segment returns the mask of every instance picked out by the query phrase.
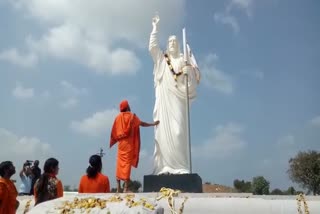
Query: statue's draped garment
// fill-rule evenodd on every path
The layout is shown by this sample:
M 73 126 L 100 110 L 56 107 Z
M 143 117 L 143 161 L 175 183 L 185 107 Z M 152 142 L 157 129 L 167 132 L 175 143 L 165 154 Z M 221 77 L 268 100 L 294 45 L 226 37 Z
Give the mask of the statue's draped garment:
M 153 174 L 162 174 L 166 173 L 179 174 L 190 173 L 189 165 L 190 161 L 189 158 L 188 133 L 187 129 L 186 100 L 185 75 L 183 74 L 177 77 L 177 82 L 174 78 L 174 76 L 168 65 L 163 52 L 159 47 L 157 36 L 157 32 L 153 31 L 150 36 L 149 50 L 154 62 L 154 69 L 155 103 L 153 115 L 154 121 L 160 120 L 160 124 L 155 127 L 155 140 L 154 163 L 154 169 Z M 198 68 L 194 66 L 190 67 L 189 73 L 189 100 L 192 101 L 196 96 L 196 89 L 200 75 Z M 170 58 L 171 64 L 175 72 L 176 73 L 180 72 L 184 66 L 183 56 L 176 58 Z

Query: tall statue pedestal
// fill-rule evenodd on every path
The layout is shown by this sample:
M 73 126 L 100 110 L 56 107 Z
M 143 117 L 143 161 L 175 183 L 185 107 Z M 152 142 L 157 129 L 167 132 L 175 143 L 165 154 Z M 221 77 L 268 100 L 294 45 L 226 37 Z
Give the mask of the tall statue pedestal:
M 195 173 L 191 174 L 174 174 L 152 175 L 146 175 L 144 176 L 143 187 L 143 192 L 159 192 L 162 187 L 170 188 L 173 189 L 177 189 L 183 192 L 198 193 L 202 193 L 202 180 L 201 178 L 198 174 Z

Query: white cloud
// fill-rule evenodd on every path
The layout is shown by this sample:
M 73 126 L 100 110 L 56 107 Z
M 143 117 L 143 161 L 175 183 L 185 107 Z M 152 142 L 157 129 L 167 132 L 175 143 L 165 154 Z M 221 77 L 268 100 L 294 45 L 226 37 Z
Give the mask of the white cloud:
M 320 127 L 320 116 L 317 116 L 315 117 L 310 121 L 311 125 L 318 126 Z
M 214 19 L 216 23 L 219 23 L 231 26 L 235 34 L 239 33 L 240 29 L 240 26 L 237 20 L 236 15 L 235 17 L 232 13 L 232 10 L 237 9 L 246 13 L 248 17 L 252 17 L 252 13 L 253 1 L 255 0 L 231 0 L 226 6 L 224 12 L 218 12 L 214 13 Z
M 216 67 L 216 63 L 219 57 L 215 54 L 209 54 L 204 60 L 200 62 L 200 66 L 203 77 L 204 82 L 207 86 L 211 87 L 216 90 L 222 92 L 222 93 L 231 94 L 233 93 L 234 88 L 231 76 L 228 75 L 224 72 Z
M 251 16 L 252 8 L 253 4 L 253 0 L 231 0 L 230 4 L 227 7 L 227 11 L 229 12 L 234 8 L 235 8 L 245 11 L 248 16 Z
M 140 68 L 141 64 L 139 60 L 132 51 L 130 51 L 123 49 L 118 49 L 114 51 L 111 56 L 112 62 L 112 71 L 115 73 L 124 73 L 129 71 L 131 72 L 135 72 Z
M 65 80 L 61 80 L 60 84 L 62 88 L 63 94 L 66 98 L 63 102 L 60 103 L 60 107 L 64 109 L 70 109 L 75 107 L 78 105 L 79 101 L 78 97 L 83 95 L 87 95 L 88 93 L 88 89 L 86 88 L 79 88 L 75 86 L 71 83 Z
M 131 1 L 120 0 L 116 1 L 104 1 L 100 0 L 91 2 L 84 0 L 79 0 L 76 4 L 70 0 L 49 0 L 45 1 L 39 0 L 17 0 L 12 3 L 17 10 L 21 11 L 27 15 L 33 17 L 34 21 L 44 27 L 45 31 L 40 37 L 30 36 L 27 41 L 27 45 L 31 52 L 37 53 L 39 57 L 46 56 L 73 61 L 87 66 L 96 72 L 113 74 L 134 73 L 139 69 L 141 63 L 135 52 L 137 48 L 145 48 L 148 40 L 148 35 L 151 29 L 151 19 L 157 10 L 161 17 L 161 23 L 165 26 L 167 30 L 172 30 L 181 24 L 185 7 L 185 0 L 180 0 L 172 1 L 168 0 L 156 1 L 143 0 Z
M 244 130 L 242 126 L 234 123 L 230 123 L 224 126 L 219 126 L 215 128 L 213 136 L 205 141 L 206 142 L 198 147 L 194 147 L 193 150 L 196 157 L 213 158 L 221 159 L 229 157 L 236 152 L 240 151 L 246 147 L 247 143 L 242 137 L 242 135 Z
M 33 97 L 34 97 L 34 89 L 32 88 L 25 88 L 18 83 L 14 89 L 13 88 L 12 95 L 15 97 L 19 99 L 29 99 Z
M 108 131 L 110 131 L 111 128 L 114 120 L 116 116 L 119 112 L 115 109 L 110 109 L 103 111 L 94 113 L 92 116 L 82 120 L 83 121 L 73 121 L 70 126 L 73 130 L 79 133 L 85 134 L 85 135 L 98 137 L 99 136 L 106 136 Z
M 295 139 L 293 135 L 289 134 L 289 135 L 284 136 L 279 139 L 278 138 L 277 144 L 278 146 L 283 147 L 291 147 L 295 145 Z
M 62 80 L 60 83 L 65 93 L 65 94 L 73 96 L 85 95 L 88 94 L 88 89 L 86 88 L 78 88 L 71 83 L 65 80 Z
M 235 17 L 229 14 L 225 13 L 216 13 L 215 12 L 214 17 L 215 22 L 225 24 L 230 26 L 233 30 L 235 34 L 239 33 L 240 29 L 239 25 Z
M 0 153 L 1 161 L 8 160 L 13 161 L 19 169 L 26 160 L 34 160 L 36 159 L 43 160 L 49 157 L 52 153 L 52 149 L 50 145 L 46 143 L 40 142 L 42 141 L 35 137 L 29 137 L 21 136 L 23 137 L 18 136 L 10 131 L 2 128 L 0 128 L 0 139 L 2 150 L 1 148 Z
M 60 104 L 61 108 L 66 109 L 70 109 L 76 107 L 78 103 L 78 99 L 74 98 L 70 98 L 66 100 Z
M 37 63 L 38 59 L 37 55 L 36 55 L 33 53 L 24 54 L 20 53 L 19 52 L 17 49 L 13 48 L 11 49 L 2 51 L 0 54 L 0 60 L 6 61 L 13 64 L 23 67 L 28 68 L 33 66 Z

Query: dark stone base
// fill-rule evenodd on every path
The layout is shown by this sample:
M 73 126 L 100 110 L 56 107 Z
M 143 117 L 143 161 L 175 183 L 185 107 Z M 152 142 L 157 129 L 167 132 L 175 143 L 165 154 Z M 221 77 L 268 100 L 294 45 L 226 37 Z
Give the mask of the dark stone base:
M 159 192 L 162 187 L 163 187 L 180 190 L 181 192 L 200 193 L 202 193 L 202 181 L 201 177 L 197 174 L 170 174 L 168 175 L 146 175 L 144 176 L 143 187 L 143 192 Z

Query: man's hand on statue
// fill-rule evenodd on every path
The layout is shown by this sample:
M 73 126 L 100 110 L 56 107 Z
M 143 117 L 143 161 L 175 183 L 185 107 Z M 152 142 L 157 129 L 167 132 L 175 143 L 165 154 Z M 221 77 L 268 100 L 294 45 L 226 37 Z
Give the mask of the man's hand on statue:
M 154 124 L 155 126 L 159 124 L 161 122 L 159 121 L 155 121 Z

